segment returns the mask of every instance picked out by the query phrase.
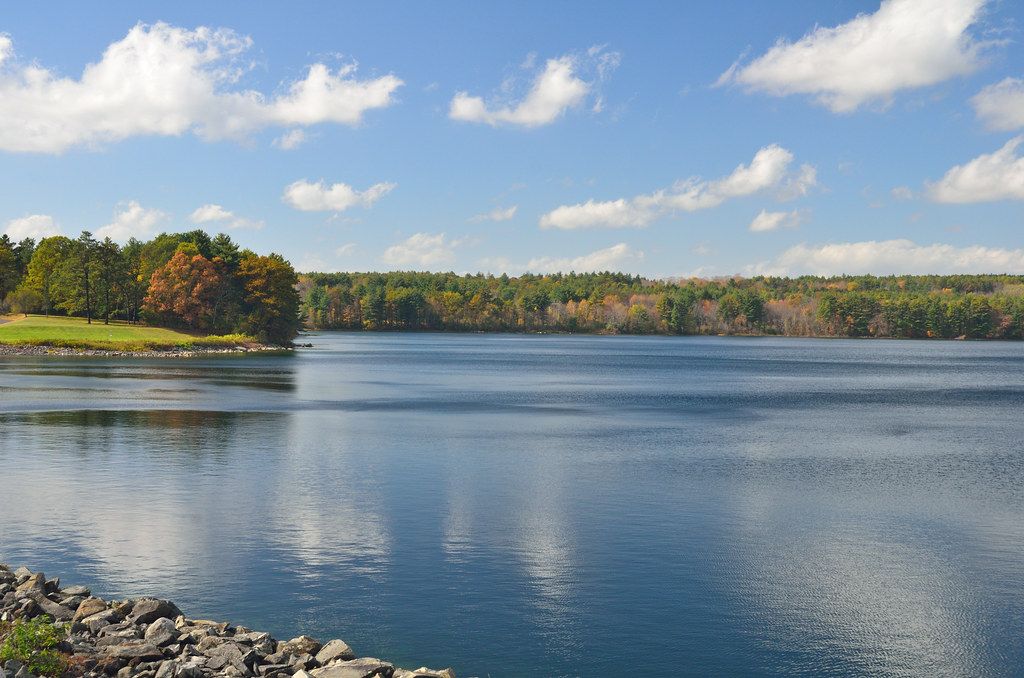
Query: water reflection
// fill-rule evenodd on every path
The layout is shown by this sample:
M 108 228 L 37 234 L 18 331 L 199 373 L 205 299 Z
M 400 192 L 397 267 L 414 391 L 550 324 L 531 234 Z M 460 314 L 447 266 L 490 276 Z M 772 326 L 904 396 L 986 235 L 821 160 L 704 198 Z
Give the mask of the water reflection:
M 699 339 L 327 334 L 316 338 L 320 348 L 285 359 L 180 362 L 0 360 L 0 559 L 31 563 L 110 595 L 161 593 L 204 616 L 229 618 L 285 636 L 345 637 L 358 651 L 416 664 L 454 664 L 460 675 L 604 676 L 639 670 L 668 675 L 1012 675 L 1024 660 L 1024 466 L 1014 442 L 1023 435 L 1024 364 L 1015 345 L 902 342 L 820 342 Z

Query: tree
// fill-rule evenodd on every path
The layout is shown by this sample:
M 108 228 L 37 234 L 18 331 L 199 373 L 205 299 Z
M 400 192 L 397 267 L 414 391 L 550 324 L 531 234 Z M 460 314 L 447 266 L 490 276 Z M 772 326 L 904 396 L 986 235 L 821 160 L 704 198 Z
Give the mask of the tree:
M 249 255 L 242 258 L 238 268 L 238 276 L 242 286 L 245 320 L 243 325 L 247 332 L 262 340 L 278 344 L 288 344 L 297 334 L 300 327 L 299 296 L 296 288 L 298 278 L 292 266 L 280 255 L 272 254 L 268 256 Z
M 198 249 L 192 243 L 182 243 L 168 262 L 153 273 L 144 305 L 146 310 L 162 318 L 165 323 L 185 326 L 197 329 L 207 329 L 215 323 L 217 311 L 216 303 L 223 281 L 214 264 L 198 253 Z
M 21 279 L 21 262 L 15 250 L 15 246 L 6 234 L 0 237 L 0 299 L 4 298 L 9 293 L 16 289 Z
M 102 301 L 104 324 L 109 324 L 110 316 L 114 306 L 113 302 L 119 289 L 119 281 L 123 278 L 125 269 L 119 246 L 108 237 L 95 246 L 97 294 Z
M 73 245 L 71 240 L 63 236 L 54 236 L 42 239 L 35 248 L 29 264 L 24 283 L 26 287 L 37 292 L 42 297 L 42 308 L 48 317 L 54 304 L 54 288 L 57 284 L 57 280 L 59 273 L 69 258 Z
M 27 316 L 31 312 L 37 311 L 43 306 L 43 299 L 41 294 L 35 290 L 24 286 L 21 286 L 16 290 L 8 294 L 5 300 L 5 304 L 13 313 L 21 313 Z
M 85 316 L 90 324 L 93 315 L 95 266 L 94 257 L 97 244 L 89 231 L 83 231 L 79 239 L 67 241 L 67 251 L 62 253 L 60 263 L 50 283 L 51 294 L 54 298 L 55 306 L 71 314 L 80 314 Z

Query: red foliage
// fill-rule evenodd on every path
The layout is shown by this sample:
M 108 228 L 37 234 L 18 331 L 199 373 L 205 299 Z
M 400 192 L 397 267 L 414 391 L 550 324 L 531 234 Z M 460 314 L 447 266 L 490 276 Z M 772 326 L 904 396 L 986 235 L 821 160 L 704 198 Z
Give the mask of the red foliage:
M 143 308 L 194 329 L 207 329 L 216 318 L 217 302 L 221 295 L 221 288 L 224 282 L 214 263 L 198 254 L 191 255 L 180 249 L 164 266 L 154 271 Z

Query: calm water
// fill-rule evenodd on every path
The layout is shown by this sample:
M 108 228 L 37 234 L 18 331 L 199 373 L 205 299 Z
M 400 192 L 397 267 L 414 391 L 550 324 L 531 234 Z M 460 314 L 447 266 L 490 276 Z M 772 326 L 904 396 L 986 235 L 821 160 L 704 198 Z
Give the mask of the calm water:
M 301 633 L 346 639 L 358 652 L 413 665 L 454 665 L 459 676 L 615 676 L 633 670 L 659 675 L 1021 675 L 1024 656 L 1024 344 L 690 338 L 637 338 L 323 334 L 297 356 L 166 361 L 0 359 L 0 562 L 27 563 L 109 596 L 164 594 L 193 615 L 227 619 L 287 637 Z

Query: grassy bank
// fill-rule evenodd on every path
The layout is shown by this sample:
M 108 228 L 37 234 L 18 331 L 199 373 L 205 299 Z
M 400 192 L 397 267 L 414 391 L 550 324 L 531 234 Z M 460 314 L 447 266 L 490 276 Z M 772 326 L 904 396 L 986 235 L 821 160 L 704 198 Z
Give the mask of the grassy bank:
M 257 343 L 254 339 L 245 335 L 195 335 L 164 328 L 136 325 L 113 321 L 108 325 L 95 320 L 90 325 L 82 318 L 32 316 L 9 316 L 2 318 L 8 322 L 0 323 L 0 345 L 11 345 L 51 346 L 65 348 L 122 351 L 147 351 L 206 348 L 226 348 Z

